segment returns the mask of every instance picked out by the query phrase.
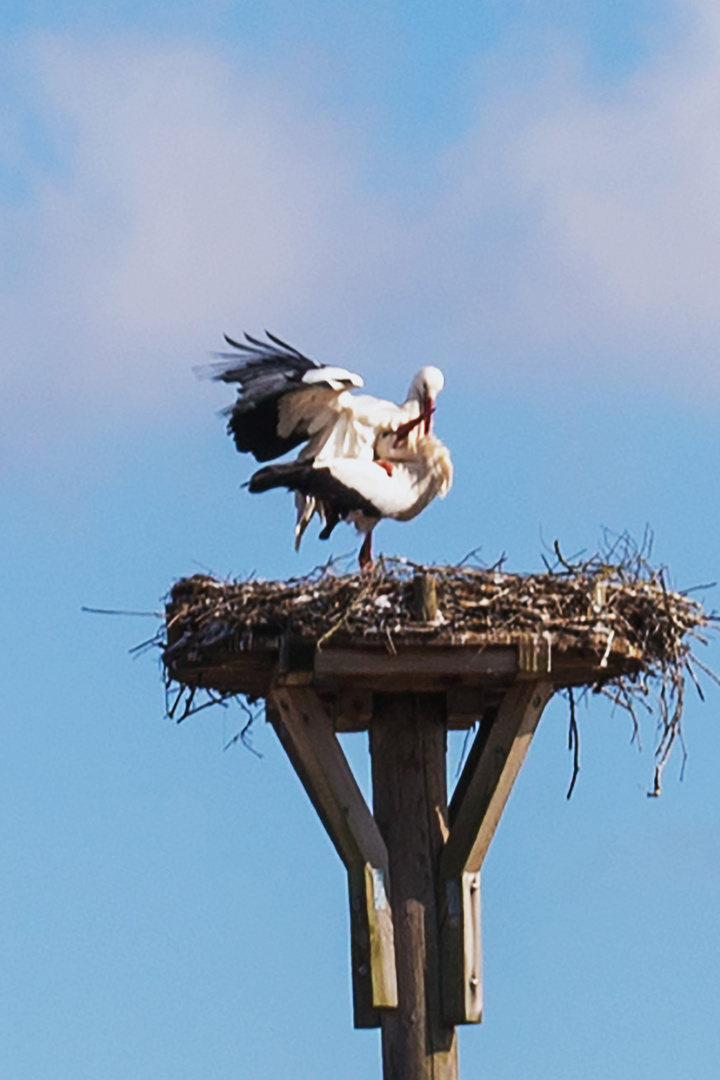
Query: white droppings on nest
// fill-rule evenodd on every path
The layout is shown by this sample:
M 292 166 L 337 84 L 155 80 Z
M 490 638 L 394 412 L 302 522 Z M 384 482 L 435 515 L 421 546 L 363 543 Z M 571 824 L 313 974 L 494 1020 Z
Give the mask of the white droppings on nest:
M 602 658 L 600 662 L 600 667 L 604 668 L 608 666 L 608 661 L 611 651 L 615 635 L 614 629 L 609 629 L 606 647 Z

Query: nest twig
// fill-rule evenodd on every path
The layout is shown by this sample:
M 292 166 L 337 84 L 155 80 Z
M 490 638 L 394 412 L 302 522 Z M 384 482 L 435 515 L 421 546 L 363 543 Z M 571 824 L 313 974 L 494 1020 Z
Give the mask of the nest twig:
M 242 652 L 289 633 L 320 648 L 330 641 L 381 645 L 392 651 L 397 643 L 458 643 L 467 638 L 479 646 L 512 643 L 527 634 L 545 638 L 551 650 L 593 649 L 609 675 L 598 677 L 591 689 L 609 696 L 614 704 L 627 710 L 633 722 L 634 737 L 639 738 L 638 707 L 652 707 L 659 720 L 653 795 L 659 794 L 662 773 L 676 742 L 682 742 L 681 721 L 687 675 L 702 694 L 694 667 L 716 678 L 693 653 L 693 643 L 706 643 L 705 633 L 717 620 L 694 597 L 668 588 L 665 569 L 652 568 L 645 552 L 623 536 L 604 551 L 586 558 L 566 558 L 556 543 L 553 561 L 544 573 L 519 575 L 505 572 L 501 563 L 489 568 L 470 565 L 471 556 L 458 566 L 420 566 L 402 558 L 380 558 L 371 576 L 336 573 L 334 565 L 321 566 L 308 575 L 284 581 L 253 580 L 221 583 L 201 574 L 178 582 L 171 592 L 164 635 L 158 635 L 169 686 L 178 672 L 212 654 Z M 420 572 L 434 576 L 440 615 L 432 624 L 418 622 L 414 606 L 413 579 Z M 572 789 L 579 769 L 577 727 L 573 700 L 569 729 L 574 758 Z M 613 675 L 607 660 L 620 652 L 634 659 L 628 673 Z M 181 719 L 198 708 L 188 687 L 183 711 L 175 704 Z

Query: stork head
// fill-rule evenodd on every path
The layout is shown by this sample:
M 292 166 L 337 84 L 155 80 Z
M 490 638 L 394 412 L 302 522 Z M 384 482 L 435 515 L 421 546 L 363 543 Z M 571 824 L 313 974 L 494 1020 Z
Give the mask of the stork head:
M 413 377 L 408 396 L 408 400 L 417 400 L 420 405 L 420 413 L 423 422 L 425 435 L 430 433 L 432 417 L 435 407 L 436 398 L 444 386 L 444 377 L 441 371 L 435 366 L 425 366 Z

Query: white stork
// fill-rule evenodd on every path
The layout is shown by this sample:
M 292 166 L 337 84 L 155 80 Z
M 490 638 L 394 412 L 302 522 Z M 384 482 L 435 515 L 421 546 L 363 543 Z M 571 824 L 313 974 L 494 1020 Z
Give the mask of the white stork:
M 397 433 L 399 441 L 412 438 L 422 425 L 425 434 L 429 434 L 436 398 L 444 384 L 444 377 L 437 367 L 427 366 L 414 376 L 405 402 L 400 405 L 368 395 L 350 393 L 364 385 L 361 377 L 342 368 L 318 364 L 268 332 L 268 343 L 262 342 L 247 335 L 244 344 L 224 337 L 237 352 L 220 354 L 224 362 L 211 366 L 212 377 L 223 382 L 239 384 L 237 401 L 227 409 L 229 430 L 239 451 L 252 453 L 259 462 L 271 461 L 305 442 L 300 455 L 303 459 L 329 457 L 373 458 L 376 439 L 381 432 L 392 430 Z
M 449 450 L 433 435 L 422 435 L 412 448 L 396 446 L 395 433 L 389 431 L 379 438 L 379 448 L 383 455 L 374 460 L 342 457 L 311 461 L 305 460 L 267 466 L 255 473 L 247 484 L 251 493 L 259 493 L 278 487 L 284 487 L 312 500 L 325 522 L 320 538 L 327 539 L 340 520 L 347 520 L 365 535 L 359 559 L 361 569 L 366 572 L 372 565 L 371 537 L 373 528 L 385 517 L 405 522 L 415 517 L 437 496 L 444 497 L 452 485 L 453 471 Z
M 371 462 L 378 456 L 377 441 L 391 431 L 397 448 L 413 448 L 420 437 L 430 433 L 436 398 L 445 384 L 441 370 L 430 365 L 423 368 L 413 377 L 405 403 L 401 405 L 365 394 L 351 393 L 364 385 L 361 377 L 345 369 L 319 364 L 268 332 L 264 343 L 246 334 L 244 343 L 225 336 L 225 340 L 236 352 L 220 354 L 224 363 L 211 366 L 213 379 L 238 384 L 238 398 L 227 410 L 229 430 L 239 451 L 252 453 L 260 463 L 273 460 L 303 444 L 297 460 L 319 462 L 347 459 Z M 295 534 L 297 547 L 318 506 L 315 495 L 296 488 L 297 524 Z

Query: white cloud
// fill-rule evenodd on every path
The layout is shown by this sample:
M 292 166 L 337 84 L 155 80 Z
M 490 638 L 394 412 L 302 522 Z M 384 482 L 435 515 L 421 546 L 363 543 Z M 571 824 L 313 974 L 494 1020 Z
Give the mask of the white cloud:
M 197 392 L 188 369 L 219 341 L 220 331 L 275 329 L 327 359 L 356 364 L 365 348 L 384 360 L 397 348 L 404 374 L 447 338 L 449 356 L 482 357 L 487 380 L 547 385 L 610 386 L 656 374 L 666 387 L 688 386 L 704 398 L 709 379 L 716 383 L 716 345 L 720 327 L 720 13 L 700 2 L 681 5 L 688 18 L 682 37 L 655 49 L 641 69 L 620 85 L 591 86 L 570 50 L 548 50 L 540 75 L 498 54 L 486 69 L 475 121 L 461 141 L 434 164 L 436 185 L 420 210 L 374 192 L 365 184 L 362 142 L 339 111 L 319 106 L 285 71 L 258 74 L 204 48 L 123 41 L 99 46 L 50 37 L 35 42 L 27 57 L 38 108 L 63 143 L 63 168 L 34 172 L 32 199 L 0 212 L 7 290 L 3 365 L 9 390 L 0 401 L 6 441 L 20 412 L 36 410 L 35 429 L 101 408 L 121 416 L 178 406 Z
M 448 189 L 443 211 L 453 232 L 465 235 L 467 272 L 457 277 L 472 280 L 471 266 L 477 265 L 483 285 L 477 321 L 465 319 L 468 330 L 490 324 L 494 339 L 529 357 L 578 348 L 590 357 L 605 354 L 606 365 L 642 375 L 650 366 L 680 380 L 714 373 L 720 316 L 720 17 L 710 5 L 692 4 L 693 30 L 670 51 L 662 50 L 620 87 L 589 87 L 567 56 L 555 57 L 543 79 L 483 102 L 484 117 L 447 158 Z
M 392 245 L 393 224 L 379 207 L 369 207 L 353 179 L 352 142 L 322 110 L 307 110 L 284 81 L 233 72 L 226 61 L 193 47 L 144 47 L 127 43 L 96 48 L 50 39 L 39 43 L 32 57 L 45 113 L 64 133 L 64 167 L 35 175 L 33 201 L 7 211 L 2 225 L 6 251 L 22 251 L 9 292 L 12 316 L 5 342 L 4 370 L 17 391 L 60 397 L 64 408 L 101 399 L 107 412 L 156 407 L 161 395 L 196 392 L 189 368 L 221 342 L 220 332 L 311 326 L 353 296 L 362 278 Z

